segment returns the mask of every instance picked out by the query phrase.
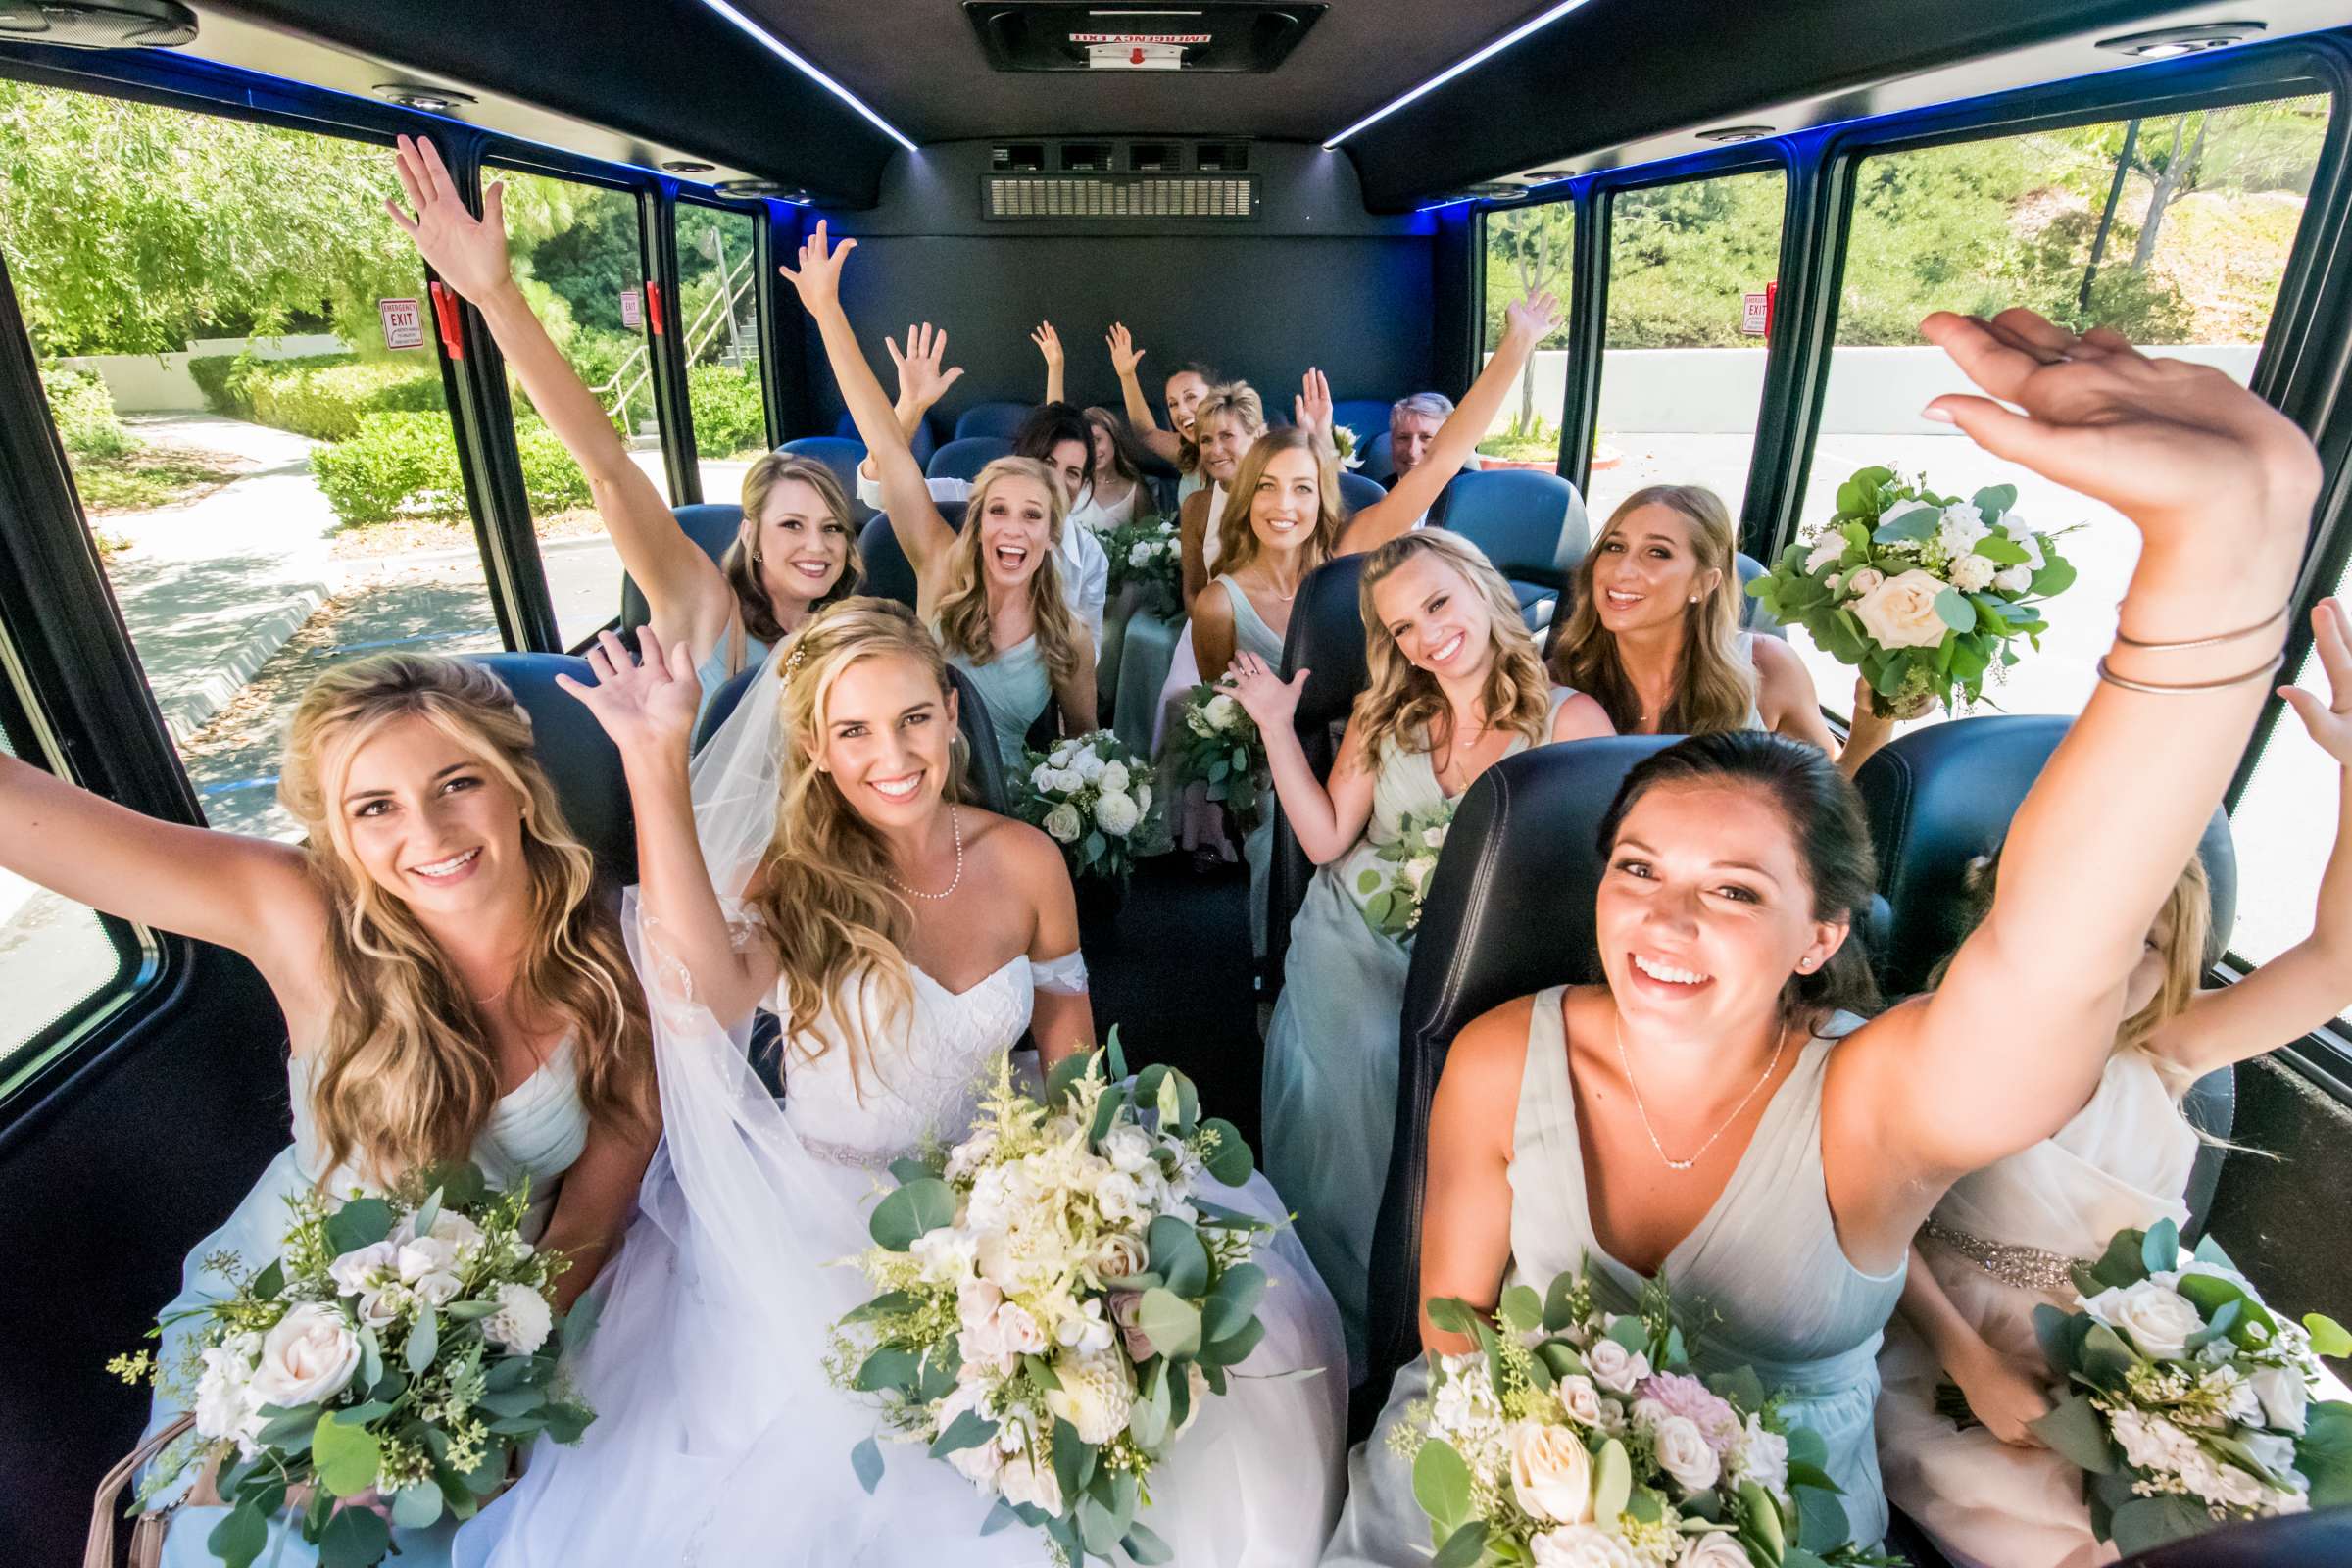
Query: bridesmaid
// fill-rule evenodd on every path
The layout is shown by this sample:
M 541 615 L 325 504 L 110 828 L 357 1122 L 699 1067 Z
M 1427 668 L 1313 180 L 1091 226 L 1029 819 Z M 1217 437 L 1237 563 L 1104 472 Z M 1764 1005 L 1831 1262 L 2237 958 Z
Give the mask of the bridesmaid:
M 2139 526 L 2144 543 L 2101 682 L 2016 814 L 1994 902 L 1938 991 L 1861 1023 L 1869 973 L 1848 932 L 1875 882 L 1859 801 L 1820 752 L 1774 737 L 1730 731 L 1690 739 L 1636 768 L 1607 814 L 1594 926 L 1605 984 L 1550 990 L 1485 1014 L 1454 1042 L 1433 1107 L 1419 1295 L 1494 1306 L 1506 1280 L 1539 1283 L 1590 1259 L 1603 1305 L 1625 1311 L 1645 1279 L 1663 1276 L 1690 1316 L 1701 1370 L 1748 1361 L 1824 1439 L 1857 1541 L 1879 1539 L 1887 1519 L 1871 1433 L 1880 1333 L 1901 1292 L 1910 1238 L 1955 1180 L 2055 1134 L 2095 1090 L 2147 932 L 2229 781 L 2273 674 L 2321 469 L 2293 424 L 2215 370 L 2144 358 L 2112 331 L 2078 338 L 2025 310 L 1986 321 L 1938 313 L 1923 328 L 1989 397 L 1945 395 L 1928 408 L 1997 455 L 2110 504 Z M 1326 1563 L 1418 1563 L 1430 1539 L 1404 1469 L 1379 1433 L 1353 1457 L 1351 1497 Z M 1427 1386 L 1420 1365 L 1399 1373 L 1382 1421 L 1393 1426 Z M 1471 1348 L 1423 1314 L 1423 1344 L 1440 1352 Z M 1564 1550 L 1611 1528 L 1563 1527 Z
M 1170 427 L 1161 429 L 1142 389 L 1138 372 L 1146 351 L 1135 346 L 1133 336 L 1123 322 L 1114 322 L 1107 331 L 1105 341 L 1122 393 L 1123 405 L 1136 437 L 1152 455 L 1176 467 L 1181 477 L 1178 503 L 1202 486 L 1195 416 L 1199 405 L 1220 381 L 1215 371 L 1200 362 L 1185 362 L 1169 374 L 1163 388 Z
M 222 1226 L 188 1252 L 181 1292 L 161 1315 L 160 1386 L 150 1434 L 175 1420 L 194 1392 L 194 1322 L 173 1320 L 232 1291 L 232 1281 L 213 1268 L 224 1253 L 257 1267 L 279 1252 L 290 1196 L 392 1181 L 418 1165 L 469 1157 L 499 1186 L 529 1177 L 542 1243 L 574 1260 L 555 1286 L 558 1307 L 569 1306 L 616 1248 L 659 1131 L 644 1000 L 588 851 L 573 837 L 531 749 L 531 722 L 495 676 L 474 664 L 398 653 L 356 662 L 319 677 L 297 708 L 287 745 L 279 797 L 307 831 L 307 847 L 155 821 L 0 755 L 0 867 L 117 916 L 238 951 L 263 972 L 286 1019 L 294 1138 Z M 212 1563 L 206 1539 L 223 1515 L 208 1474 L 175 1516 L 164 1548 L 168 1563 Z M 446 1563 L 454 1522 L 393 1532 L 405 1564 Z M 270 1524 L 277 1562 L 315 1560 L 289 1518 Z
M 1314 777 L 1292 722 L 1308 671 L 1283 682 L 1265 658 L 1247 650 L 1235 657 L 1235 694 L 1267 738 L 1270 768 L 1287 817 L 1319 869 L 1292 925 L 1285 987 L 1276 1003 L 1266 1046 L 1262 1109 L 1266 1172 L 1298 1211 L 1297 1229 L 1341 1309 L 1352 1383 L 1363 1377 L 1366 1286 L 1374 1217 L 1387 1175 L 1396 1094 L 1397 1027 L 1412 938 L 1386 936 L 1368 924 L 1357 883 L 1362 872 L 1391 868 L 1375 852 L 1398 839 L 1401 821 L 1452 802 L 1490 765 L 1532 745 L 1610 734 L 1607 717 L 1592 699 L 1546 686 L 1540 657 L 1509 585 L 1475 546 L 1455 535 L 1430 529 L 1403 535 L 1370 554 L 1358 593 L 1371 679 L 1357 699 L 1327 787 Z
M 2314 612 L 2317 648 L 2330 684 L 2330 703 L 2293 687 L 2281 688 L 2311 736 L 2339 766 L 2337 837 L 2323 878 L 2312 935 L 2227 988 L 2200 993 L 2210 934 L 2210 895 L 2202 865 L 2193 858 L 2155 919 L 2125 990 L 2125 1018 L 2091 1098 L 2053 1137 L 1958 1180 L 1938 1203 L 1913 1250 L 1901 1306 L 1880 1358 L 1879 1451 L 1890 1500 L 1918 1523 L 1954 1564 L 2005 1568 L 2083 1568 L 2116 1560 L 2117 1549 L 2094 1539 L 2077 1468 L 2039 1444 L 2028 1424 L 2050 1409 L 2050 1381 L 2032 1322 L 2036 1304 L 2073 1305 L 2072 1261 L 2096 1259 L 2116 1231 L 2189 1219 L 2183 1200 L 2198 1142 L 2178 1098 L 2203 1074 L 2263 1054 L 2336 1017 L 2352 1000 L 2352 624 L 2333 599 Z M 1937 1387 L 1955 1383 L 1980 1424 L 1961 1428 L 1938 1409 Z

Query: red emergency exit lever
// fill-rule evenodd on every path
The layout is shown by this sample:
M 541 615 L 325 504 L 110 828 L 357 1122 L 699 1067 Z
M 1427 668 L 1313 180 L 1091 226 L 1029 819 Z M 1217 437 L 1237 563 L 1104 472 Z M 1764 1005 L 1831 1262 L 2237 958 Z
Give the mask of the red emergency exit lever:
M 662 312 L 661 287 L 658 281 L 648 279 L 645 284 L 645 289 L 648 315 L 651 331 L 656 336 L 665 336 Z
M 442 345 L 449 358 L 454 361 L 463 361 L 464 347 L 459 296 L 445 284 L 436 280 L 429 285 L 431 299 Z

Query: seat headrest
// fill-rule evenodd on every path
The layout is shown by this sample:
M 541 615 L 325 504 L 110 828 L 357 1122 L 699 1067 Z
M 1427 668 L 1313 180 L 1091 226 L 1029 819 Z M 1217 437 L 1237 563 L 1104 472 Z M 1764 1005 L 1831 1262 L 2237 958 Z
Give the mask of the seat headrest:
M 1391 481 L 1395 471 L 1393 442 L 1384 418 L 1378 431 L 1365 442 L 1361 450 L 1363 458 L 1360 471 L 1385 484 Z
M 1934 968 L 1963 938 L 1972 904 L 1965 886 L 1970 863 L 2001 845 L 2018 807 L 2072 721 L 2059 715 L 1986 715 L 1950 720 L 1900 736 L 1862 764 L 1857 777 L 1880 862 L 1880 888 L 1886 905 L 1886 926 L 1880 952 L 1882 986 L 1890 997 L 1922 990 Z M 2209 958 L 2226 950 L 2236 904 L 2236 863 L 2227 814 L 2217 809 L 2198 848 L 2211 884 L 2214 940 Z
M 1038 406 L 1034 404 L 1001 400 L 978 403 L 965 410 L 955 424 L 954 435 L 956 440 L 979 437 L 1000 439 L 1008 442 L 1014 438 L 1023 422 L 1033 414 Z
M 1386 487 L 1375 480 L 1356 471 L 1345 470 L 1339 474 L 1339 488 L 1342 516 L 1349 516 L 1382 499 L 1387 494 Z
M 1451 482 L 1443 526 L 1475 542 L 1506 577 L 1558 590 L 1564 586 L 1590 545 L 1590 524 L 1582 497 L 1572 483 L 1556 474 L 1525 469 L 1500 469 L 1462 473 Z
M 1385 437 L 1389 430 L 1393 405 L 1390 401 L 1363 399 L 1336 400 L 1333 409 L 1334 426 L 1345 427 L 1353 433 L 1358 451 L 1363 451 L 1375 437 Z
M 680 529 L 716 564 L 740 534 L 744 513 L 740 503 L 695 503 L 671 509 Z M 634 581 L 624 571 L 621 588 L 620 631 L 631 634 L 651 619 L 650 607 Z
M 1358 595 L 1366 556 L 1357 553 L 1327 563 L 1302 580 L 1286 635 L 1282 674 L 1287 678 L 1302 667 L 1310 672 L 1294 719 L 1296 730 L 1316 776 L 1327 778 L 1335 759 L 1337 735 L 1368 682 L 1368 666 Z M 1278 987 L 1287 950 L 1290 921 L 1304 899 L 1315 869 L 1282 811 L 1277 798 L 1273 821 L 1273 845 L 1265 891 L 1268 987 Z
M 911 609 L 917 608 L 919 587 L 915 569 L 906 556 L 885 514 L 875 514 L 859 533 L 859 553 L 864 574 L 862 591 L 868 595 L 896 600 Z M 967 504 L 959 501 L 936 503 L 939 513 L 951 528 L 960 530 Z
M 918 463 L 927 463 L 940 445 L 940 440 L 930 418 L 927 415 L 908 437 L 909 444 Z M 836 421 L 833 432 L 834 437 L 863 442 L 853 416 L 845 412 Z
M 850 502 L 852 524 L 858 525 L 871 516 L 874 510 L 858 501 L 858 469 L 868 451 L 860 440 L 819 436 L 803 438 L 784 443 L 779 452 L 820 463 L 832 471 Z
M 976 436 L 952 440 L 940 446 L 926 465 L 926 476 L 932 478 L 950 478 L 972 481 L 991 462 L 1013 455 L 1010 440 L 989 436 Z
M 550 781 L 570 830 L 595 856 L 599 868 L 621 887 L 636 881 L 634 818 L 619 753 L 586 706 L 555 683 L 559 673 L 590 686 L 597 684 L 587 660 L 575 656 L 532 653 L 502 653 L 467 656 L 505 683 L 532 721 L 534 755 Z
M 2352 1508 L 2336 1507 L 2224 1525 L 2124 1558 L 2118 1568 L 2312 1568 L 2316 1565 L 2352 1562 Z
M 1681 737 L 1626 736 L 1546 746 L 1508 757 L 1489 767 L 1463 796 L 1423 907 L 1400 1012 L 1400 1052 L 1395 1142 L 1372 1250 L 1369 1351 L 1370 1389 L 1382 1393 L 1396 1369 L 1419 1353 L 1417 1281 L 1429 1108 L 1447 1050 L 1460 1029 L 1489 1009 L 1552 985 L 1594 981 L 1600 974 L 1593 934 L 1594 901 L 1604 859 L 1595 843 L 1598 826 L 1629 770 Z

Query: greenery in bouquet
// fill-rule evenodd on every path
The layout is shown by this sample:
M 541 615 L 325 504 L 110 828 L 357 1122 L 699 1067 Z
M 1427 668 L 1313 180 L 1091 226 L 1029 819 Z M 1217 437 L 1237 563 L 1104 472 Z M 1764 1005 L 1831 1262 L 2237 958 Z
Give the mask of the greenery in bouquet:
M 1181 551 L 1177 527 L 1171 522 L 1154 515 L 1135 518 L 1105 533 L 1102 541 L 1108 561 L 1108 591 L 1115 596 L 1130 584 L 1137 586 L 1140 607 L 1152 613 L 1170 618 L 1180 612 L 1183 603 Z
M 1019 1088 L 1003 1060 L 965 1139 L 940 1156 L 894 1163 L 898 1186 L 877 1205 L 869 1226 L 876 1246 L 857 1261 L 879 1294 L 840 1321 L 828 1370 L 839 1385 L 879 1398 L 884 1440 L 924 1446 L 996 1500 L 982 1534 L 1013 1521 L 1044 1531 L 1058 1561 L 1070 1565 L 1121 1551 L 1136 1564 L 1170 1561 L 1169 1549 L 1142 1520 L 1152 1471 L 1265 1333 L 1256 1312 L 1269 1279 L 1250 1259 L 1262 1222 L 1205 1200 L 1209 1181 L 1237 1187 L 1251 1174 L 1252 1153 L 1232 1123 L 1200 1115 L 1196 1088 L 1178 1071 L 1152 1064 L 1129 1081 L 1115 1029 L 1105 1050 L 1062 1061 L 1038 1097 Z M 885 1471 L 877 1440 L 866 1439 L 851 1457 L 869 1492 Z
M 1406 813 L 1394 840 L 1375 847 L 1375 856 L 1384 865 L 1364 868 L 1358 875 L 1356 889 L 1366 921 L 1374 932 L 1402 943 L 1417 929 L 1426 896 L 1457 805 L 1448 800 L 1428 810 Z
M 2122 1230 L 2096 1264 L 2076 1266 L 2077 1309 L 2040 1305 L 2034 1312 L 2037 1338 L 2062 1387 L 2051 1412 L 2031 1424 L 2047 1446 L 2082 1468 L 2094 1532 L 2128 1556 L 2225 1523 L 2352 1502 L 2352 1404 L 2314 1397 L 2322 1376 L 2318 1355 L 2352 1353 L 2352 1335 L 2324 1315 L 2310 1314 L 2299 1325 L 2276 1315 L 2210 1237 L 2185 1256 L 2170 1221 L 2147 1230 Z
M 1456 1298 L 1433 1298 L 1428 1312 L 1439 1329 L 1475 1338 L 1475 1351 L 1432 1355 L 1430 1396 L 1411 1404 L 1388 1441 L 1412 1467 L 1414 1495 L 1431 1522 L 1435 1568 L 1813 1568 L 1899 1562 L 1854 1544 L 1820 1436 L 1787 1422 L 1752 1368 L 1701 1380 L 1689 1368 L 1686 1342 L 1664 1284 L 1652 1281 L 1630 1315 L 1598 1308 L 1588 1272 L 1559 1275 L 1543 1296 L 1527 1285 L 1505 1290 L 1493 1321 Z
M 1348 425 L 1335 424 L 1331 432 L 1336 464 L 1344 470 L 1354 470 L 1360 468 L 1363 459 L 1358 450 L 1355 433 Z
M 1987 487 L 1967 498 L 1938 494 L 1886 466 L 1860 468 L 1838 489 L 1836 515 L 1810 537 L 1791 544 L 1775 566 L 1746 589 L 1784 624 L 1801 625 L 1832 658 L 1860 669 L 1882 717 L 1915 717 L 1939 702 L 1946 710 L 1981 702 L 1986 676 L 2017 664 L 2021 640 L 2036 648 L 2048 624 L 2038 606 L 2071 586 L 2077 571 L 2055 549 L 2056 535 L 2030 529 L 2015 514 L 2016 488 L 2009 485 Z
M 1208 801 L 1224 806 L 1237 831 L 1246 835 L 1258 824 L 1258 792 L 1269 779 L 1263 744 L 1255 723 L 1229 690 L 1211 682 L 1196 685 L 1183 703 L 1181 730 L 1172 733 L 1171 742 L 1176 749 L 1175 777 L 1179 789 L 1198 781 L 1204 785 Z
M 1147 767 L 1110 730 L 1101 730 L 1059 741 L 1051 751 L 1027 751 L 1027 773 L 1016 782 L 1016 813 L 1051 836 L 1063 851 L 1074 877 L 1093 877 L 1125 885 L 1133 870 L 1138 836 L 1149 839 L 1158 806 Z
M 388 1193 L 337 1202 L 310 1191 L 289 1199 L 290 1221 L 277 1257 L 258 1268 L 230 1253 L 205 1260 L 235 1289 L 187 1316 L 206 1320 L 169 1366 L 145 1352 L 111 1363 L 127 1382 L 147 1378 L 193 1415 L 193 1438 L 170 1447 L 140 1489 L 141 1508 L 207 1462 L 218 1463 L 217 1492 L 231 1506 L 206 1544 L 227 1568 L 247 1568 L 266 1546 L 270 1516 L 299 1506 L 302 1538 L 318 1547 L 323 1568 L 367 1568 L 391 1552 L 390 1526 L 422 1530 L 447 1515 L 468 1519 L 508 1480 L 510 1455 L 541 1433 L 575 1444 L 594 1415 L 558 1376 L 560 1354 L 589 1331 L 591 1312 L 554 1313 L 549 1294 L 567 1261 L 522 1240 L 528 1184 L 499 1193 L 468 1163 L 412 1174 Z

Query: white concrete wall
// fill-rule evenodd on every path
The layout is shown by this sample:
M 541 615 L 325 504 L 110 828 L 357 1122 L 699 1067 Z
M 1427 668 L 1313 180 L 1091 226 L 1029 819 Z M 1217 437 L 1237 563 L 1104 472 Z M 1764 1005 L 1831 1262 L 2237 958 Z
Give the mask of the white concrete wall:
M 192 358 L 238 354 L 249 350 L 259 359 L 283 359 L 348 352 L 351 347 L 332 333 L 312 333 L 265 339 L 225 338 L 191 340 L 186 351 L 160 355 L 114 355 L 67 357 L 54 362 L 58 365 L 96 371 L 108 385 L 118 411 L 125 413 L 203 411 L 204 397 L 186 368 Z

